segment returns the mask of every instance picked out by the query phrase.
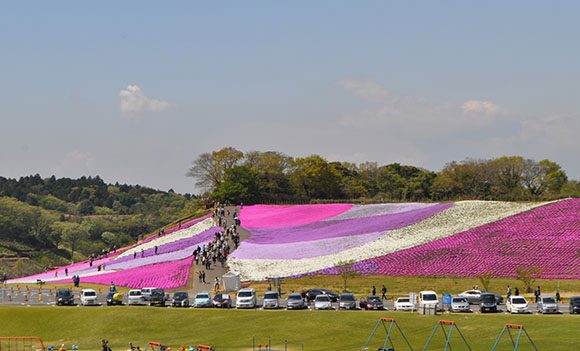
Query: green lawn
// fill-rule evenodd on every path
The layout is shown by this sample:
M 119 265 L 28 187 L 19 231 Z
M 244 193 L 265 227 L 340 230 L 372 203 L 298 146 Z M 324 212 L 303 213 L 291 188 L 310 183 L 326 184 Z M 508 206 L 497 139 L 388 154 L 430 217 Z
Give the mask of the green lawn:
M 45 346 L 65 344 L 69 349 L 72 344 L 79 345 L 81 351 L 99 350 L 101 338 L 107 338 L 113 351 L 126 350 L 131 342 L 144 348 L 148 341 L 156 341 L 171 347 L 176 351 L 183 345 L 209 344 L 219 350 L 251 350 L 253 336 L 257 336 L 257 343 L 266 344 L 270 335 L 276 350 L 284 350 L 283 340 L 287 339 L 290 344 L 289 350 L 299 350 L 302 343 L 305 350 L 361 350 L 380 317 L 396 318 L 415 350 L 421 350 L 440 318 L 455 321 L 469 342 L 473 350 L 490 350 L 505 323 L 523 324 L 540 350 L 573 350 L 579 345 L 577 328 L 580 323 L 580 316 L 560 315 L 547 316 L 537 315 L 514 316 L 502 314 L 493 315 L 463 314 L 432 316 L 422 316 L 415 313 L 356 311 L 275 311 L 204 310 L 159 308 L 130 306 L 108 307 L 23 307 L 9 306 L 0 308 L 1 336 L 38 336 L 44 340 Z M 368 350 L 375 350 L 383 344 L 386 333 L 380 329 Z M 442 333 L 438 332 L 429 350 L 442 349 L 444 339 Z M 453 350 L 465 350 L 457 333 L 453 332 Z M 404 344 L 399 335 L 395 333 L 394 342 L 397 350 L 404 350 Z M 501 350 L 509 350 L 509 339 L 505 338 Z M 519 350 L 532 350 L 530 344 L 526 341 Z

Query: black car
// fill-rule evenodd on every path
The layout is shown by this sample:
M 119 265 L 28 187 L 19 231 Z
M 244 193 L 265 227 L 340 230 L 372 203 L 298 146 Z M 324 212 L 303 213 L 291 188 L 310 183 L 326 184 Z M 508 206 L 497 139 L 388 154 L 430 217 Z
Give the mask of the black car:
M 189 307 L 190 305 L 188 292 L 182 292 L 184 291 L 180 292 L 175 292 L 173 296 L 172 306 L 177 307 Z
M 497 300 L 495 294 L 491 293 L 483 293 L 481 294 L 480 303 L 480 309 L 481 313 L 492 312 L 497 312 Z
M 571 297 L 569 306 L 569 310 L 570 314 L 576 314 L 580 313 L 580 296 L 574 296 L 576 297 Z
M 337 302 L 339 298 L 339 295 L 329 290 L 325 289 L 316 288 L 314 289 L 310 289 L 306 291 L 305 292 L 305 298 L 309 301 L 314 301 L 317 295 L 328 295 L 331 301 L 333 302 Z
M 58 289 L 56 292 L 55 297 L 55 301 L 56 305 L 73 305 L 74 303 L 74 297 L 72 293 L 69 289 Z
M 151 291 L 151 294 L 149 299 L 150 305 L 151 306 L 160 306 L 164 307 L 165 305 L 165 293 L 163 289 L 159 289 L 157 288 Z
M 122 294 L 120 298 L 115 299 L 115 294 L 117 294 L 117 292 L 110 292 L 107 294 L 106 301 L 106 302 L 108 306 L 113 305 L 122 305 Z

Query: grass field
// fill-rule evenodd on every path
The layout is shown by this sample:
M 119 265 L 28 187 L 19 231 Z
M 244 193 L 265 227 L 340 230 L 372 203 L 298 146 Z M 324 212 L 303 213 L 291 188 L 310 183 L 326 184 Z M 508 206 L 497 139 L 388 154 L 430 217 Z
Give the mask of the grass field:
M 540 350 L 575 350 L 579 345 L 577 328 L 580 323 L 580 316 L 560 315 L 547 316 L 539 315 L 512 316 L 503 314 L 491 315 L 467 314 L 445 314 L 437 316 L 422 316 L 415 313 L 356 311 L 276 311 L 203 310 L 121 306 L 112 307 L 0 307 L 1 336 L 37 336 L 43 339 L 45 346 L 65 344 L 69 349 L 72 344 L 78 345 L 81 351 L 99 350 L 101 338 L 107 338 L 113 351 L 126 350 L 131 342 L 144 348 L 148 341 L 156 341 L 171 347 L 176 351 L 183 345 L 209 344 L 218 350 L 252 350 L 252 337 L 256 336 L 257 343 L 266 344 L 271 336 L 273 349 L 284 350 L 284 339 L 289 341 L 288 350 L 300 350 L 303 343 L 305 350 L 361 350 L 380 317 L 395 318 L 415 350 L 421 350 L 440 318 L 455 321 L 474 350 L 490 350 L 505 323 L 523 324 Z M 380 329 L 367 350 L 375 350 L 383 344 L 386 333 Z M 429 349 L 442 350 L 444 336 L 438 331 Z M 465 350 L 456 331 L 452 336 L 453 350 Z M 393 340 L 397 350 L 404 350 L 406 346 L 399 335 L 395 333 Z M 509 338 L 504 338 L 500 350 L 510 350 Z M 519 350 L 533 350 L 526 339 Z

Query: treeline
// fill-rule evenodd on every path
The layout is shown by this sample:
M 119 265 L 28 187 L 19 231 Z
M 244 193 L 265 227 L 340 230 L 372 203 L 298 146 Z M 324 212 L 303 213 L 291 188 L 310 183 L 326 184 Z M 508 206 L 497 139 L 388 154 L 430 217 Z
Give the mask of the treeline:
M 195 178 L 197 186 L 205 190 L 208 197 L 221 201 L 226 200 L 247 203 L 284 203 L 326 200 L 360 200 L 377 202 L 432 201 L 444 201 L 470 199 L 511 201 L 520 201 L 574 197 L 580 197 L 580 185 L 578 181 L 569 181 L 565 172 L 558 164 L 549 160 L 536 161 L 517 156 L 502 157 L 488 160 L 478 160 L 472 159 L 448 163 L 443 170 L 436 172 L 417 167 L 395 163 L 386 165 L 379 165 L 375 162 L 365 162 L 358 165 L 346 162 L 329 162 L 317 155 L 300 158 L 294 158 L 279 152 L 271 151 L 266 152 L 254 151 L 244 153 L 230 146 L 217 151 L 202 154 L 195 160 L 187 175 Z
M 155 231 L 179 218 L 190 216 L 200 209 L 200 201 L 190 195 L 182 195 L 171 191 L 165 192 L 137 185 L 107 184 L 99 177 L 83 177 L 76 179 L 50 177 L 45 179 L 38 175 L 19 178 L 18 180 L 0 177 L 0 258 L 10 261 L 11 257 L 26 257 L 30 259 L 26 265 L 0 265 L 0 271 L 9 271 L 12 276 L 36 272 L 48 266 L 81 260 L 92 254 L 98 254 L 104 249 L 118 247 L 133 243 L 141 236 Z

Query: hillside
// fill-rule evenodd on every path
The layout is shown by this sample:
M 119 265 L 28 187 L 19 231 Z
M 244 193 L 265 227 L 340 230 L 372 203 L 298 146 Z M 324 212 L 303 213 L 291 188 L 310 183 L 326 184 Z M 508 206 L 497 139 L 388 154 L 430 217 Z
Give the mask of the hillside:
M 17 179 L 0 178 L 0 273 L 5 273 L 10 277 L 18 277 L 37 273 L 56 267 L 80 261 L 132 244 L 181 218 L 204 214 L 199 200 L 187 194 L 183 196 L 172 191 L 166 192 L 137 185 L 115 184 L 107 184 L 99 177 L 82 177 L 78 179 L 60 178 L 43 178 L 37 175 Z

